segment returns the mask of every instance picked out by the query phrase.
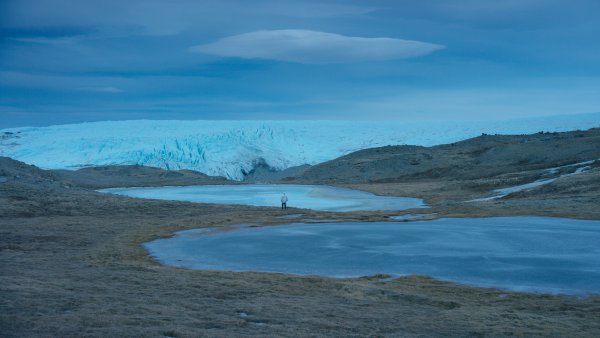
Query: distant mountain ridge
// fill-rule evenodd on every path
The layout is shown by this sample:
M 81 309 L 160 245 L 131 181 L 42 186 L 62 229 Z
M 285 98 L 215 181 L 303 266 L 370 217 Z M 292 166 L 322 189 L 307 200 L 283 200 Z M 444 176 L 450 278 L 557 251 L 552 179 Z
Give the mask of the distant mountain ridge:
M 487 122 L 420 122 L 380 121 L 376 122 L 354 121 L 115 121 L 42 127 L 25 127 L 0 130 L 0 156 L 6 156 L 47 169 L 77 169 L 87 167 L 114 165 L 141 165 L 173 170 L 188 169 L 201 172 L 211 176 L 221 176 L 236 180 L 243 180 L 246 175 L 258 175 L 259 171 L 278 171 L 307 164 L 314 165 L 363 149 L 393 145 L 409 144 L 427 146 L 456 142 L 482 133 L 495 134 L 525 134 L 541 131 L 566 131 L 600 126 L 600 113 Z

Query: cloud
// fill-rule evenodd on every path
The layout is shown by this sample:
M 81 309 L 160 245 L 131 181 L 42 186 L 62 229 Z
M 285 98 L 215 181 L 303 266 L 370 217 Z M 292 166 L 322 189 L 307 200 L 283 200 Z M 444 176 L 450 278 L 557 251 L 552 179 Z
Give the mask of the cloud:
M 191 47 L 191 51 L 226 57 L 235 57 L 255 59 L 263 59 L 311 64 L 351 63 L 356 62 L 401 59 L 425 55 L 444 48 L 444 46 L 430 43 L 390 38 L 375 38 L 353 37 L 330 33 L 307 30 L 262 30 L 223 38 L 213 43 Z
M 275 1 L 267 1 L 257 4 L 254 2 L 247 8 L 243 8 L 246 12 L 251 11 L 258 13 L 268 13 L 272 15 L 277 15 L 289 17 L 304 18 L 330 18 L 347 17 L 362 16 L 374 12 L 377 8 L 354 5 L 345 5 L 322 2 L 305 2 L 307 1 L 298 2 L 282 1 L 279 0 Z
M 177 0 L 173 1 L 155 0 L 105 0 L 101 1 L 89 0 L 0 0 L 0 28 L 26 28 L 79 27 L 92 28 L 96 34 L 124 36 L 173 36 L 188 32 L 201 32 L 251 26 L 248 30 L 256 29 L 266 22 L 279 21 L 360 17 L 374 11 L 375 7 L 347 4 L 318 0 L 255 0 L 251 1 L 233 0 Z M 229 21 L 226 27 L 222 27 L 223 20 Z
M 55 45 L 67 45 L 74 44 L 80 41 L 83 38 L 80 36 L 74 36 L 72 37 L 32 37 L 14 38 L 10 39 L 17 42 L 26 43 L 36 44 Z
M 64 92 L 69 91 L 78 91 L 115 94 L 125 92 L 125 90 L 121 89 L 120 85 L 126 85 L 132 81 L 118 77 L 81 76 L 58 75 L 39 73 L 11 71 L 0 71 L 0 87 L 15 88 L 41 89 Z M 95 83 L 95 86 L 82 85 L 82 84 Z M 120 83 L 118 88 L 112 83 Z
M 103 93 L 120 93 L 124 92 L 123 90 L 115 87 L 109 86 L 105 86 L 107 87 L 83 87 L 77 88 L 77 90 L 94 92 Z

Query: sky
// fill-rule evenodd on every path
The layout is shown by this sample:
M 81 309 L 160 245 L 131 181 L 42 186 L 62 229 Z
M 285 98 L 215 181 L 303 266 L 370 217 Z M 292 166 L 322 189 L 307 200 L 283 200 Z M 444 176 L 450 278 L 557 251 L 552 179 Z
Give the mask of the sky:
M 118 0 L 0 0 L 0 128 L 59 124 L 107 120 L 154 119 L 385 120 L 484 120 L 600 112 L 600 0 L 430 0 L 426 1 L 390 0 L 200 0 L 196 1 Z

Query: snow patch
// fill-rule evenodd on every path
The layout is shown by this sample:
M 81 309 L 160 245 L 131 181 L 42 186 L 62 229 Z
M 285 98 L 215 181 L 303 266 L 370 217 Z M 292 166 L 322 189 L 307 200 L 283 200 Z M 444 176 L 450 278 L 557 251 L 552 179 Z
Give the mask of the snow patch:
M 575 167 L 574 171 L 570 173 L 560 175 L 556 177 L 539 179 L 533 182 L 505 188 L 493 190 L 496 195 L 490 197 L 480 198 L 467 201 L 468 202 L 479 202 L 492 200 L 502 198 L 516 192 L 532 190 L 532 189 L 551 183 L 560 178 L 572 176 L 580 174 L 590 169 L 595 160 L 586 161 L 557 167 L 545 169 L 544 172 L 545 175 L 557 175 L 562 169 Z

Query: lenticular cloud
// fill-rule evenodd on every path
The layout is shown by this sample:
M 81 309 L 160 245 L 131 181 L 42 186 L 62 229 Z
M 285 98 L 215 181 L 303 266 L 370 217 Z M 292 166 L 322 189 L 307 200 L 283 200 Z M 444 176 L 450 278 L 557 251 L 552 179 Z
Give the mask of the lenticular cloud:
M 191 47 L 192 51 L 226 57 L 233 57 L 263 59 L 310 64 L 320 64 L 343 63 L 400 59 L 422 56 L 444 48 L 444 46 L 430 43 L 408 40 L 389 38 L 375 38 L 353 37 L 330 33 L 307 30 L 263 30 L 226 37 L 213 43 Z

